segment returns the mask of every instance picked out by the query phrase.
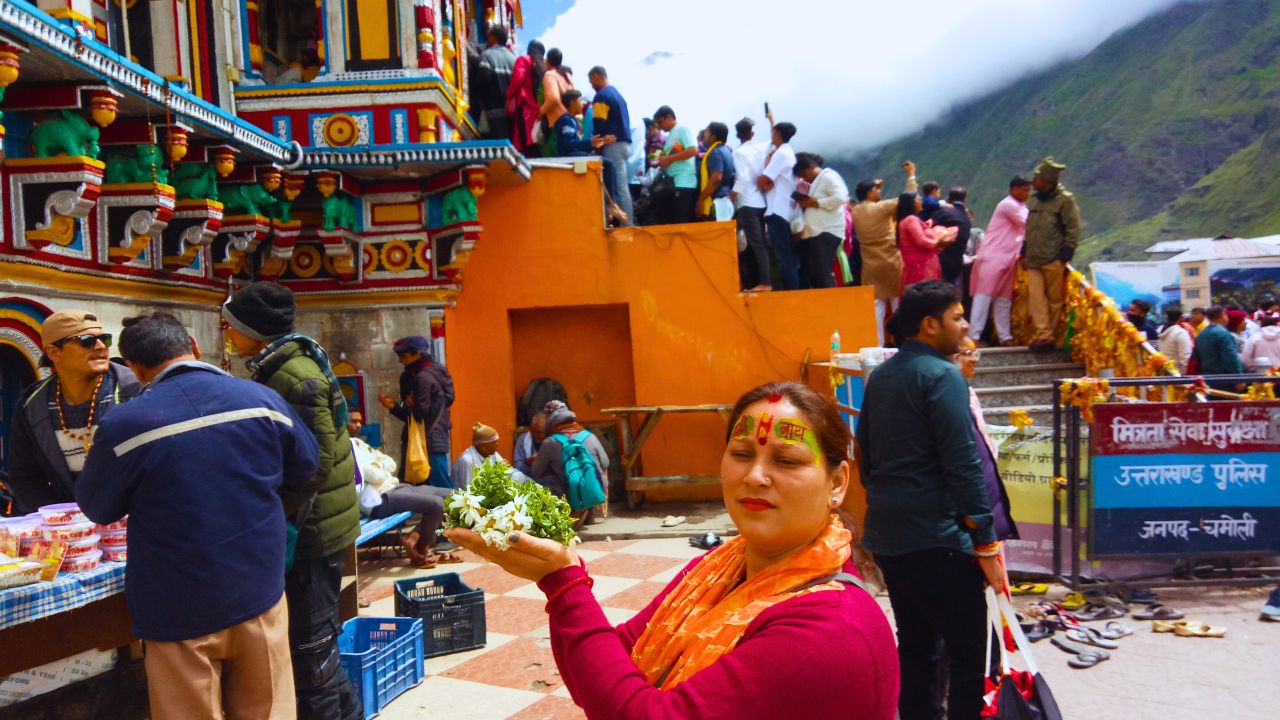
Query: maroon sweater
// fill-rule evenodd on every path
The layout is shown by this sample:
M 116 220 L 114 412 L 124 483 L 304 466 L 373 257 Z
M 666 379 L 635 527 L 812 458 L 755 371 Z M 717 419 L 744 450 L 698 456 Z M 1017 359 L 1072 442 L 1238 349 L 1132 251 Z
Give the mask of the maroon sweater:
M 860 720 L 894 720 L 899 688 L 899 668 L 894 640 L 885 615 L 872 596 L 854 585 L 839 591 L 815 592 L 777 604 L 754 619 L 735 648 L 689 679 L 666 692 L 652 686 L 630 657 L 632 648 L 664 598 L 701 558 L 692 560 L 647 607 L 628 622 L 613 628 L 585 582 L 570 588 L 549 607 L 551 640 L 557 665 L 572 696 L 590 720 L 717 720 L 775 719 L 785 717 Z M 583 567 L 566 567 L 547 576 L 538 585 L 549 597 L 571 581 L 587 575 Z M 857 574 L 851 563 L 843 571 Z

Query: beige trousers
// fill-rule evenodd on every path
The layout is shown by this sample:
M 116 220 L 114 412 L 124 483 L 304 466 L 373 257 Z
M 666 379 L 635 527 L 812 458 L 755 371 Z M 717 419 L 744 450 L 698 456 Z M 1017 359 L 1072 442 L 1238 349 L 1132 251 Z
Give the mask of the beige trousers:
M 283 595 L 276 605 L 261 615 L 235 626 L 204 636 L 177 642 L 145 642 L 145 661 L 152 720 L 248 720 L 294 720 L 296 716 L 295 694 L 288 636 L 287 607 Z
M 1064 283 L 1064 263 L 1056 260 L 1039 268 L 1027 268 L 1029 311 L 1036 334 L 1035 340 L 1055 341 L 1055 333 L 1063 307 Z

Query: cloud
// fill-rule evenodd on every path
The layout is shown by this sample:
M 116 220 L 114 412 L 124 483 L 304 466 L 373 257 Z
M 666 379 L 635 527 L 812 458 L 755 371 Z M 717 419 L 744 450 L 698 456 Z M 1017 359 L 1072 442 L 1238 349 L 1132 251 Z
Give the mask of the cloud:
M 777 121 L 788 120 L 798 125 L 797 145 L 830 153 L 871 148 L 915 131 L 960 102 L 975 99 L 1025 75 L 1086 54 L 1113 33 L 1178 2 L 1174 0 L 912 0 L 908 4 L 863 0 L 681 0 L 662 7 L 615 0 L 577 0 L 542 37 L 547 47 L 560 47 L 578 85 L 587 91 L 586 70 L 595 65 L 606 66 L 612 83 L 627 97 L 634 125 L 664 103 L 673 106 L 682 122 L 698 128 L 715 119 L 731 124 L 744 115 L 763 121 L 763 102 L 769 102 Z

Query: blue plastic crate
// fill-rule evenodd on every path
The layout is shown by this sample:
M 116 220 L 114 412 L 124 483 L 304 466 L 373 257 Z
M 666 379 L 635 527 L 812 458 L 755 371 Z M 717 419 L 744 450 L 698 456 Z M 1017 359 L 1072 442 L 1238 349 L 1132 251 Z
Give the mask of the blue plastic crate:
M 349 676 L 357 695 L 362 698 L 366 720 L 375 716 L 394 698 L 424 680 L 424 664 L 423 624 L 420 619 L 356 617 L 345 622 L 339 641 L 342 666 Z
M 443 573 L 429 576 L 410 578 L 395 582 L 395 611 L 397 616 L 422 619 L 426 658 L 439 656 L 484 646 L 487 640 L 483 590 L 471 588 L 463 582 L 457 573 Z

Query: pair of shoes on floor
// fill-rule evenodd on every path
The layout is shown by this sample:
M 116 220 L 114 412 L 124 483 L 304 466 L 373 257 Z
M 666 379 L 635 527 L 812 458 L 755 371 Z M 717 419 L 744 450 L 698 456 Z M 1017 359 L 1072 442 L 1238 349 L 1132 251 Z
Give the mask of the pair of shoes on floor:
M 1153 632 L 1170 632 L 1181 637 L 1224 638 L 1228 628 L 1217 626 L 1211 626 L 1196 620 L 1176 620 L 1174 621 L 1154 621 L 1152 626 Z

